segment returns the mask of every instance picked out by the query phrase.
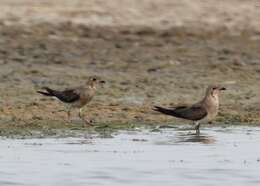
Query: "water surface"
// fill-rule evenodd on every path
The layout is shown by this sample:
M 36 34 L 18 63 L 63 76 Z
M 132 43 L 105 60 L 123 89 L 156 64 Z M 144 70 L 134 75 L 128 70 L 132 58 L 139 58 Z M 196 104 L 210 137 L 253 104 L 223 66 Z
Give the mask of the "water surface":
M 219 127 L 215 128 L 204 128 L 199 136 L 194 135 L 193 131 L 178 129 L 165 129 L 155 132 L 150 130 L 122 131 L 112 134 L 111 137 L 105 137 L 95 134 L 86 134 L 82 137 L 74 138 L 20 139 L 0 139 L 0 186 L 20 185 L 33 186 L 70 186 L 74 185 L 81 186 L 109 185 L 114 186 L 134 185 L 139 186 L 157 186 L 161 184 L 165 186 L 179 185 L 225 185 L 232 184 L 237 186 L 248 185 L 260 185 L 260 128 L 256 127 L 234 127 L 224 128 Z

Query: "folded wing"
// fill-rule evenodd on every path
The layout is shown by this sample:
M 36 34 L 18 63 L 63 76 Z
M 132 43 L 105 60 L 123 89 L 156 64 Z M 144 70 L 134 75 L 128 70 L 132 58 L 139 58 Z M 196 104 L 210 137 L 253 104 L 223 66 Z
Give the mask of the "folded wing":
M 43 88 L 48 92 L 39 91 L 37 92 L 46 96 L 52 96 L 56 97 L 60 100 L 64 102 L 71 103 L 76 101 L 80 99 L 80 95 L 78 91 L 74 89 L 68 89 L 63 91 L 59 91 L 51 89 L 47 87 Z
M 177 107 L 173 109 L 169 109 L 161 107 L 156 106 L 154 109 L 156 111 L 160 112 L 164 114 L 173 116 L 179 118 L 191 120 L 195 121 L 200 120 L 207 116 L 207 112 L 205 108 L 201 106 L 195 105 L 197 106 L 186 107 L 188 106 L 183 106 Z

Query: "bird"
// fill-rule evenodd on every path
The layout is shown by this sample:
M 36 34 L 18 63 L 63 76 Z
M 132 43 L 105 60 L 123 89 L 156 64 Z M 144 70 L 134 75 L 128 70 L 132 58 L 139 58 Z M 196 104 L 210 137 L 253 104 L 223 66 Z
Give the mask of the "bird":
M 206 119 L 210 121 L 214 119 L 217 116 L 219 108 L 219 97 L 220 91 L 225 90 L 226 90 L 226 88 L 219 85 L 209 85 L 206 91 L 204 98 L 200 101 L 194 104 L 188 106 L 186 105 L 182 105 L 172 108 L 165 108 L 158 106 L 154 106 L 153 110 L 167 115 L 192 121 L 195 126 L 196 134 L 200 134 L 200 122 L 202 119 Z
M 48 87 L 43 87 L 42 89 L 44 90 L 38 90 L 37 92 L 45 96 L 54 97 L 55 97 L 66 105 L 68 121 L 71 122 L 70 118 L 71 116 L 71 109 L 75 108 L 79 109 L 78 115 L 80 119 L 81 119 L 87 124 L 92 126 L 91 121 L 88 120 L 83 118 L 82 113 L 82 108 L 91 101 L 94 96 L 96 92 L 97 86 L 97 84 L 103 84 L 106 82 L 97 78 L 99 77 L 92 76 L 87 78 L 87 80 L 85 84 L 74 88 L 70 88 L 63 90 L 55 90 Z

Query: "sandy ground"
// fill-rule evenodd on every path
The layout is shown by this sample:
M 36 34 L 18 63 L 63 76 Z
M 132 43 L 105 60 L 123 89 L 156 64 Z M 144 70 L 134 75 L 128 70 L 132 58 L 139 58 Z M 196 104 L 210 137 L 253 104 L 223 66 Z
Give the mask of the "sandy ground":
M 160 1 L 150 0 L 115 0 L 103 1 L 95 0 L 83 1 L 77 0 L 73 1 L 65 0 L 50 1 L 14 0 L 1 0 L 0 27 L 0 88 L 0 113 L 1 123 L 13 123 L 17 124 L 36 123 L 42 121 L 62 121 L 66 119 L 62 104 L 49 98 L 45 98 L 37 94 L 36 90 L 43 86 L 47 86 L 60 89 L 84 83 L 88 75 L 98 75 L 107 81 L 107 85 L 99 90 L 97 96 L 85 109 L 85 115 L 99 123 L 111 122 L 130 123 L 178 123 L 184 121 L 154 113 L 151 109 L 153 105 L 159 105 L 170 106 L 182 103 L 189 103 L 199 100 L 204 94 L 205 87 L 212 83 L 222 83 L 229 89 L 221 97 L 221 111 L 216 121 L 220 123 L 251 123 L 258 124 L 260 120 L 259 112 L 260 108 L 259 82 L 260 76 L 260 1 L 248 1 L 236 0 L 222 1 L 164 0 Z
M 260 31 L 260 24 L 259 20 L 260 14 L 260 0 L 251 0 L 247 1 L 241 0 L 222 0 L 215 2 L 216 1 L 198 0 L 149 0 L 109 0 L 105 1 L 97 0 L 90 0 L 86 1 L 78 0 L 54 0 L 56 1 L 46 0 L 39 1 L 31 0 L 0 0 L 1 8 L 0 18 L 16 24 L 18 22 L 22 23 L 55 22 L 71 21 L 75 23 L 79 23 L 91 25 L 114 26 L 149 26 L 162 28 L 163 27 L 180 26 L 203 27 L 207 27 L 207 29 L 214 29 L 217 27 L 225 27 L 234 31 L 236 30 L 253 29 Z

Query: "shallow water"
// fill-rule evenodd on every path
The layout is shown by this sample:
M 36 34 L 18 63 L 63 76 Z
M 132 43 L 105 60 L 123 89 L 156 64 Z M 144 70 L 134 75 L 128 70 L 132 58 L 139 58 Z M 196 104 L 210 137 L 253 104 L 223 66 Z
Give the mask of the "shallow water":
M 123 131 L 112 134 L 112 138 L 103 138 L 94 134 L 88 135 L 78 138 L 65 138 L 31 139 L 20 140 L 16 139 L 0 139 L 0 185 L 5 186 L 9 185 L 44 186 L 51 185 L 56 186 L 107 185 L 120 186 L 124 185 L 157 186 L 162 183 L 164 186 L 181 185 L 225 185 L 232 184 L 237 186 L 242 185 L 260 185 L 260 128 L 256 127 L 236 127 L 222 128 L 203 128 L 200 136 L 193 135 L 193 131 L 178 129 L 164 129 L 159 132 L 151 132 L 151 130 Z

